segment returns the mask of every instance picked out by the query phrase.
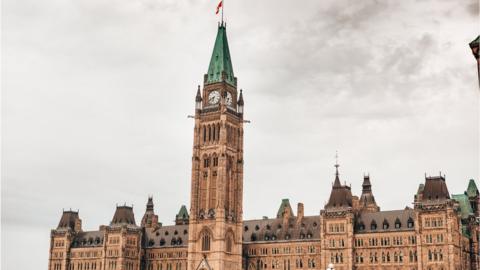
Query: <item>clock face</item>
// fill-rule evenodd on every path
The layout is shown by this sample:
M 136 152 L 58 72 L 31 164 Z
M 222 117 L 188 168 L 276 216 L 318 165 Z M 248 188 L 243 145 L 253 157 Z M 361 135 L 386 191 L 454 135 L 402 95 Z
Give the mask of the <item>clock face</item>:
M 215 90 L 215 91 L 210 92 L 208 98 L 208 103 L 214 105 L 212 104 L 217 104 L 219 102 L 220 98 L 220 94 L 219 92 Z
M 231 93 L 229 92 L 227 92 L 226 99 L 226 101 L 225 99 L 227 105 L 232 105 L 233 100 L 232 97 Z

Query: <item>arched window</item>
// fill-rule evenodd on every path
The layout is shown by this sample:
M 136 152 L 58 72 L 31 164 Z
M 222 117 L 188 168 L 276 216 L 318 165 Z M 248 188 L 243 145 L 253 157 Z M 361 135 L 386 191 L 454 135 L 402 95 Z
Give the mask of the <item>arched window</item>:
M 212 131 L 212 140 L 215 141 L 216 139 L 216 126 L 214 123 Z
M 211 141 L 212 135 L 212 130 L 210 124 L 208 127 L 208 141 Z
M 203 141 L 205 144 L 207 136 L 206 131 L 206 126 L 203 126 Z
M 204 231 L 201 235 L 202 251 L 208 251 L 210 250 L 210 246 L 211 238 L 210 233 L 208 231 Z

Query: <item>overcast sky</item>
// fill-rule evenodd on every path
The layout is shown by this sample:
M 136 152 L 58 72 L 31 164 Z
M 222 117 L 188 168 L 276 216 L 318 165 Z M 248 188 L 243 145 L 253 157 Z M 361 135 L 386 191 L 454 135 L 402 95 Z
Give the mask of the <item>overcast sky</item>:
M 245 128 L 244 218 L 248 219 L 274 216 L 282 198 L 290 198 L 291 203 L 304 202 L 306 215 L 317 215 L 328 198 L 334 175 L 335 150 L 339 152 L 341 180 L 351 184 L 355 194 L 360 195 L 363 173 L 370 173 L 376 200 L 383 209 L 400 209 L 412 203 L 414 194 L 425 175 L 445 174 L 450 193 L 463 193 L 470 178 L 479 179 L 479 96 L 476 66 L 467 44 L 478 35 L 478 1 L 345 1 L 227 0 L 225 12 L 230 49 L 239 87 L 244 89 L 246 118 L 252 121 Z M 111 220 L 117 203 L 133 204 L 138 224 L 143 214 L 148 194 L 154 195 L 155 210 L 163 224 L 171 224 L 181 204 L 189 205 L 193 121 L 186 116 L 193 113 L 195 92 L 207 70 L 219 18 L 214 13 L 217 0 L 4 0 L 2 12 L 2 270 L 47 269 L 50 230 L 57 225 L 63 208 L 80 209 L 84 230 L 94 230 Z

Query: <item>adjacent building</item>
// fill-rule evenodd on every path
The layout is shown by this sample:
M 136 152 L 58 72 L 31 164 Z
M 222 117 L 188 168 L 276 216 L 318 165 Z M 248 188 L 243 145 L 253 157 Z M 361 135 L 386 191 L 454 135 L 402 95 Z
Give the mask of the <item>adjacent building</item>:
M 64 210 L 57 228 L 51 231 L 49 270 L 199 270 L 326 269 L 328 264 L 333 263 L 336 269 L 382 269 L 445 270 L 479 269 L 479 225 L 475 218 L 479 216 L 480 198 L 476 183 L 471 179 L 464 194 L 452 195 L 448 191 L 445 176 L 426 177 L 413 198 L 413 207 L 390 211 L 382 211 L 376 202 L 369 174 L 364 176 L 360 198 L 354 195 L 350 186 L 341 183 L 338 163 L 328 203 L 319 209 L 319 215 L 304 216 L 304 204 L 299 203 L 295 213 L 288 199 L 283 199 L 275 217 L 255 220 L 243 220 L 243 125 L 244 101 L 242 91 L 237 89 L 237 79 L 234 75 L 224 23 L 219 25 L 208 71 L 204 76 L 203 88 L 198 87 L 195 99 L 194 133 L 191 176 L 190 211 L 183 205 L 176 216 L 174 225 L 162 225 L 155 214 L 153 198 L 149 197 L 141 223 L 137 225 L 132 206 L 117 206 L 110 225 L 101 225 L 97 231 L 84 231 L 78 212 Z

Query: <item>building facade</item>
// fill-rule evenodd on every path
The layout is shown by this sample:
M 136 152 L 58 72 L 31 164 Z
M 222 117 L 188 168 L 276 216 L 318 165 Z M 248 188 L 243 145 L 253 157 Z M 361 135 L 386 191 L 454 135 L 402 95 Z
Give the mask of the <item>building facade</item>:
M 444 176 L 426 177 L 414 197 L 413 207 L 392 211 L 381 211 L 375 200 L 370 177 L 364 175 L 361 197 L 353 195 L 351 187 L 341 184 L 338 163 L 329 201 L 316 216 L 304 216 L 304 204 L 299 203 L 295 214 L 287 198 L 282 201 L 275 217 L 256 220 L 243 220 L 243 122 L 244 103 L 242 90 L 238 91 L 237 79 L 234 75 L 224 23 L 219 25 L 208 72 L 204 76 L 203 88 L 199 86 L 195 99 L 194 134 L 192 159 L 190 212 L 183 205 L 176 216 L 174 225 L 163 226 L 154 210 L 153 198 L 149 197 L 140 226 L 136 223 L 133 208 L 125 205 L 117 207 L 110 224 L 100 226 L 98 231 L 83 231 L 78 212 L 64 210 L 57 228 L 51 231 L 49 270 L 199 270 L 326 269 L 331 262 L 338 269 L 382 269 L 445 270 L 479 269 L 479 225 L 475 218 L 479 216 L 480 198 L 476 183 L 471 179 L 464 194 L 450 195 Z

